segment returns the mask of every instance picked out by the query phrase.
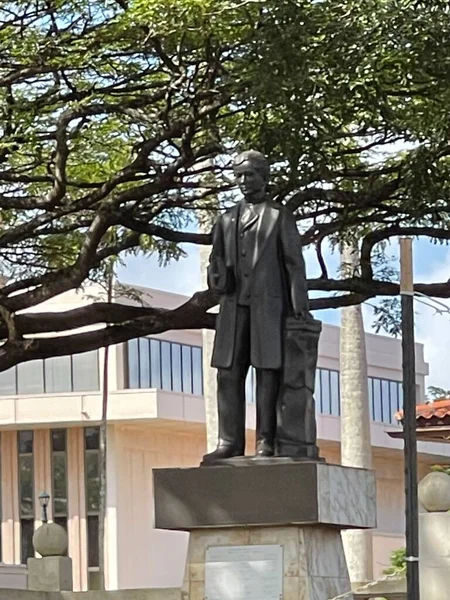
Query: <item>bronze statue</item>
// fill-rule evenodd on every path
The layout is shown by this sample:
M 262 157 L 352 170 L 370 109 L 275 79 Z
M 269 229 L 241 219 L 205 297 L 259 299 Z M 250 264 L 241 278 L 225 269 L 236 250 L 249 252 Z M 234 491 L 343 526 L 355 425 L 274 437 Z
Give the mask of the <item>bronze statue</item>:
M 244 199 L 218 218 L 213 231 L 213 244 L 208 271 L 208 286 L 220 296 L 220 310 L 217 320 L 212 366 L 217 368 L 219 433 L 218 448 L 204 457 L 203 464 L 210 464 L 217 460 L 243 456 L 245 452 L 245 380 L 251 364 L 256 370 L 256 457 L 287 456 L 317 459 L 315 419 L 313 392 L 320 322 L 313 320 L 308 311 L 307 283 L 300 236 L 292 213 L 282 205 L 274 203 L 267 194 L 270 170 L 268 160 L 258 151 L 246 151 L 236 157 L 233 167 L 237 182 Z

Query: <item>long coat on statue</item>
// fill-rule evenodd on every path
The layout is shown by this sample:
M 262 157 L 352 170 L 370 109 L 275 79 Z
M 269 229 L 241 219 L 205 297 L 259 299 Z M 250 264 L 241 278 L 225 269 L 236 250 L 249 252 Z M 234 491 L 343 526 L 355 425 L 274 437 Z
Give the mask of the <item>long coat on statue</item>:
M 251 365 L 262 369 L 280 369 L 282 365 L 282 339 L 286 314 L 307 311 L 308 304 L 306 279 L 301 240 L 293 215 L 284 207 L 267 200 L 260 207 L 259 216 L 255 216 L 250 225 L 254 227 L 253 244 L 250 255 L 246 259 L 250 268 L 247 273 L 246 287 L 250 309 Z M 241 202 L 219 217 L 213 232 L 213 244 L 208 271 L 208 286 L 220 295 L 220 310 L 216 323 L 216 333 L 211 366 L 218 368 L 230 368 L 233 360 L 236 330 L 236 313 L 243 269 L 239 249 L 239 225 Z

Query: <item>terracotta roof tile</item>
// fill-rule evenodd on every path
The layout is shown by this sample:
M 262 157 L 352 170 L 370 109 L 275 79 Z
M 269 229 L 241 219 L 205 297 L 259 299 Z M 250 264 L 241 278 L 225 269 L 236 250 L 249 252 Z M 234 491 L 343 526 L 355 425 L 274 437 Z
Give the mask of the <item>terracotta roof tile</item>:
M 450 415 L 450 399 L 444 399 L 416 406 L 416 419 L 431 419 L 432 417 L 439 418 L 443 418 Z M 399 410 L 395 415 L 395 418 L 400 422 L 403 418 L 403 410 Z

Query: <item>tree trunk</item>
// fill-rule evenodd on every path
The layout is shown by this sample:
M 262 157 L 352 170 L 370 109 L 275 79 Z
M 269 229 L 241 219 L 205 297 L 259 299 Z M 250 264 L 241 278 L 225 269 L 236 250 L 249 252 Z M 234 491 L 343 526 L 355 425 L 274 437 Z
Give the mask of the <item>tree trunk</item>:
M 342 308 L 341 315 L 340 354 L 341 412 L 341 465 L 370 469 L 372 465 L 372 454 L 370 434 L 370 415 L 365 337 L 361 305 Z M 373 567 L 372 530 L 348 530 L 342 534 L 347 563 L 352 583 L 364 583 L 373 580 Z M 341 263 L 343 272 L 354 272 L 358 267 L 358 249 L 353 246 L 342 246 Z
M 102 407 L 99 441 L 99 523 L 99 570 L 100 590 L 106 590 L 106 584 L 105 575 L 106 555 L 105 548 L 107 509 L 107 423 L 108 393 L 109 387 L 108 383 L 109 361 L 109 346 L 106 346 L 104 351 L 103 372 Z M 113 289 L 113 273 L 111 269 L 108 279 L 107 301 L 112 303 Z

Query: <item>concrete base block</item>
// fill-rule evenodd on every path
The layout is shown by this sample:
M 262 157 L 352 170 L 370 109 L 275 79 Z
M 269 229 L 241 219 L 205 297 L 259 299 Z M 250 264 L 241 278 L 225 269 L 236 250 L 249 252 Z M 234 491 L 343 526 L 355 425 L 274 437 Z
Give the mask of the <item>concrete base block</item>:
M 450 513 L 437 512 L 435 513 L 421 513 L 419 516 L 419 557 L 421 600 L 448 600 L 449 596 L 450 568 Z
M 328 600 L 347 593 L 351 596 L 351 588 L 339 529 L 323 526 L 289 526 L 285 527 L 258 527 L 230 529 L 196 530 L 191 533 L 186 570 L 182 590 L 184 600 L 205 600 L 205 578 L 206 552 L 208 548 L 222 546 L 282 545 L 283 549 L 283 600 Z M 257 570 L 254 577 L 258 576 Z
M 27 560 L 28 572 L 28 589 L 35 591 L 50 591 L 54 592 L 63 591 L 73 591 L 72 572 L 72 560 L 68 557 L 54 556 L 56 557 L 31 558 Z

